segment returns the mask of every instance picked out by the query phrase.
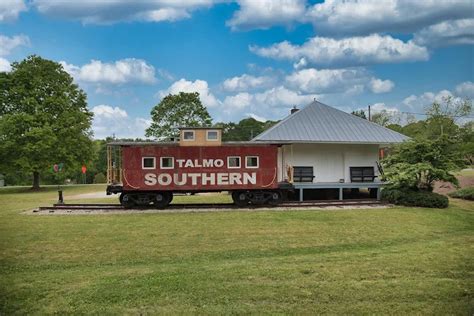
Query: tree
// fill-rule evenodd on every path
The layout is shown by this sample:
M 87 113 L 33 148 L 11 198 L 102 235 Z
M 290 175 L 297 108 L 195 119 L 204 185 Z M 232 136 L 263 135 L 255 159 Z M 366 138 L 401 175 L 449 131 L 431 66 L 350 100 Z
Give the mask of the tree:
M 381 162 L 384 168 L 384 180 L 388 180 L 390 186 L 403 189 L 422 190 L 432 191 L 434 182 L 437 181 L 446 181 L 458 185 L 456 177 L 449 172 L 457 170 L 464 165 L 460 155 L 459 151 L 453 150 L 455 143 L 446 136 L 434 140 L 418 139 L 409 141 L 396 146 L 391 154 Z
M 351 114 L 362 118 L 365 119 L 367 119 L 366 115 L 364 110 L 355 110 L 357 111 L 352 111 Z
M 232 122 L 226 123 L 216 123 L 216 127 L 220 127 L 223 128 L 223 141 L 248 141 L 272 126 L 278 122 L 269 120 L 265 122 L 258 121 L 253 118 L 244 118 L 238 124 Z
M 371 121 L 385 127 L 389 125 L 391 123 L 395 123 L 394 115 L 386 110 L 381 110 L 380 112 L 372 114 L 371 117 Z
M 92 154 L 91 137 L 92 133 L 90 128 L 93 114 L 87 108 L 86 94 L 74 84 L 71 76 L 65 72 L 60 64 L 37 56 L 31 56 L 20 62 L 14 62 L 10 73 L 0 72 L 0 169 L 14 173 L 19 170 L 33 174 L 33 188 L 37 189 L 40 185 L 40 174 L 47 174 L 55 163 L 63 163 L 66 171 L 71 172 L 90 159 Z
M 175 95 L 170 94 L 161 100 L 162 101 L 151 110 L 152 124 L 146 131 L 146 136 L 148 137 L 152 136 L 160 139 L 164 139 L 178 136 L 178 127 L 203 127 L 212 125 L 212 120 L 207 110 L 202 104 L 199 97 L 199 92 L 189 93 L 180 92 L 179 94 Z

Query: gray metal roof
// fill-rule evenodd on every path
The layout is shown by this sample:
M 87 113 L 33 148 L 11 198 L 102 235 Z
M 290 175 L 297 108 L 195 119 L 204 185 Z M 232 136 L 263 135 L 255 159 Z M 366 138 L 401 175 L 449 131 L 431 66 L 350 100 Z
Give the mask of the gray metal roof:
M 316 101 L 314 101 L 302 109 L 290 115 L 275 125 L 254 138 L 252 141 L 259 142 L 282 143 L 350 143 L 373 144 L 384 144 L 399 143 L 409 139 L 408 137 L 399 133 L 367 120 L 345 112 Z

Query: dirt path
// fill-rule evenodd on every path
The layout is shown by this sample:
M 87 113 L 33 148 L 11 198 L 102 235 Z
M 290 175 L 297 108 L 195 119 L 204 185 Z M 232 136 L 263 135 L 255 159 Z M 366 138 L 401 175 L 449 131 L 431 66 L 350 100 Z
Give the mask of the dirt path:
M 447 194 L 451 192 L 456 190 L 455 186 L 449 183 L 443 182 L 437 182 L 434 188 L 434 192 L 446 195 Z M 468 175 L 458 175 L 457 178 L 459 182 L 460 188 L 473 187 L 474 185 L 474 176 Z

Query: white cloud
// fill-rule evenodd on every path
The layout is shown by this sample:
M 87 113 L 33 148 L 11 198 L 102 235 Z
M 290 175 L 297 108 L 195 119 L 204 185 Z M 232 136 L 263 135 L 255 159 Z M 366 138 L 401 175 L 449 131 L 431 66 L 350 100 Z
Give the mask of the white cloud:
M 197 92 L 200 94 L 200 98 L 202 102 L 205 106 L 210 108 L 218 106 L 220 103 L 218 99 L 211 93 L 207 81 L 201 80 L 189 81 L 183 78 L 172 84 L 167 90 L 162 90 L 157 94 L 162 98 L 169 94 L 177 94 L 180 92 L 184 92 L 188 93 L 193 92 Z
M 88 64 L 81 66 L 72 65 L 62 61 L 60 62 L 65 70 L 67 72 L 79 81 L 93 83 L 118 84 L 130 83 L 134 82 L 139 83 L 151 84 L 156 82 L 155 74 L 155 70 L 153 66 L 146 63 L 144 60 L 131 58 L 127 58 L 111 63 L 107 63 L 97 60 L 93 60 Z
M 253 113 L 246 113 L 246 115 L 258 121 L 262 122 L 266 122 L 268 120 L 264 117 L 260 116 Z
M 23 0 L 4 0 L 0 1 L 0 22 L 4 22 L 11 21 L 17 19 L 18 16 L 20 12 L 24 11 L 27 9 L 25 4 Z
M 30 44 L 29 38 L 27 36 L 23 35 L 16 35 L 12 37 L 4 36 L 5 35 L 0 35 L 0 56 L 5 56 L 10 54 L 12 50 L 18 47 L 22 46 L 26 46 Z
M 149 127 L 152 121 L 142 118 L 131 118 L 126 111 L 118 107 L 114 107 L 107 105 L 100 105 L 93 107 L 91 111 L 94 113 L 94 118 L 92 127 L 94 132 L 94 137 L 97 139 L 105 138 L 114 135 L 119 138 L 144 138 L 145 133 L 145 129 Z
M 301 63 L 305 66 L 310 65 L 318 65 L 334 67 L 340 67 L 360 65 L 417 61 L 423 61 L 428 60 L 429 56 L 427 49 L 417 45 L 412 41 L 405 42 L 388 36 L 383 36 L 376 34 L 364 37 L 353 37 L 341 39 L 337 39 L 321 37 L 313 37 L 302 45 L 294 45 L 286 41 L 266 47 L 251 46 L 250 50 L 258 55 L 265 57 L 282 60 L 287 60 Z
M 394 87 L 396 85 L 390 80 L 383 80 L 376 78 L 372 78 L 369 84 L 369 88 L 372 92 L 377 94 L 390 92 Z
M 371 91 L 375 93 L 381 93 L 390 91 L 394 85 L 390 80 L 383 80 L 372 77 L 368 71 L 363 68 L 339 69 L 323 69 L 319 70 L 312 68 L 308 68 L 297 71 L 286 77 L 286 83 L 294 89 L 307 93 L 342 93 L 340 92 L 355 94 L 363 92 L 365 86 Z
M 296 91 L 291 90 L 283 86 L 279 86 L 259 93 L 252 93 L 242 92 L 232 96 L 227 96 L 222 103 L 222 112 L 227 115 L 226 119 L 233 121 L 236 121 L 244 117 L 248 117 L 250 112 L 254 118 L 259 117 L 259 118 L 268 117 L 280 118 L 287 115 L 291 107 L 305 105 L 318 96 L 315 94 L 301 94 Z
M 229 112 L 234 112 L 234 111 L 243 109 L 249 107 L 252 103 L 253 99 L 253 95 L 246 92 L 242 92 L 235 95 L 226 97 L 223 102 L 223 107 L 224 111 Z
M 151 22 L 174 21 L 189 18 L 192 11 L 201 8 L 211 7 L 215 2 L 212 0 L 163 0 L 133 1 L 125 0 L 103 1 L 92 0 L 72 1 L 42 0 L 34 0 L 32 4 L 37 8 L 39 12 L 47 15 L 75 20 L 78 20 L 84 23 L 101 24 L 107 24 L 125 21 L 147 21 Z
M 322 3 L 317 3 L 307 11 L 306 20 L 313 23 L 317 29 L 319 33 L 342 35 L 343 34 L 368 34 L 380 32 L 395 32 L 410 33 L 418 30 L 424 27 L 447 20 L 466 18 L 472 18 L 472 1 L 468 0 L 445 0 L 441 1 L 435 0 L 406 1 L 404 0 L 385 0 L 381 1 L 373 0 L 327 0 Z
M 414 34 L 414 42 L 420 45 L 430 46 L 434 47 L 441 46 L 468 44 L 474 44 L 474 19 L 463 19 L 451 21 L 445 21 L 425 28 Z
M 9 72 L 11 70 L 11 66 L 9 61 L 8 60 L 1 57 L 0 58 L 0 72 Z
M 268 87 L 275 83 L 275 78 L 268 76 L 254 76 L 246 74 L 227 79 L 222 83 L 223 89 L 230 92 L 243 91 Z
M 439 103 L 443 102 L 443 98 L 445 98 L 454 95 L 448 90 L 442 90 L 436 93 L 430 92 L 426 92 L 420 95 L 411 95 L 403 100 L 402 104 L 406 106 L 410 109 L 416 111 L 422 111 L 426 107 L 430 105 L 434 102 L 439 102 Z
M 240 9 L 234 13 L 233 17 L 225 23 L 233 30 L 263 29 L 267 29 L 275 25 L 280 25 L 289 26 L 295 21 L 299 20 L 305 13 L 305 0 L 238 0 L 240 7 Z
M 466 81 L 468 82 L 464 82 L 456 86 L 455 91 L 456 95 L 462 98 L 474 98 L 474 83 L 470 81 Z

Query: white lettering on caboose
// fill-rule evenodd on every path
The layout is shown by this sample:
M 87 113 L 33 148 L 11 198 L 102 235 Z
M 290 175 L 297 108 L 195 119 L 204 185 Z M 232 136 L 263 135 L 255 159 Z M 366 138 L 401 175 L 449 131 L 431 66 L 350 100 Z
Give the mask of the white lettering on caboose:
M 221 159 L 202 159 L 201 161 L 198 159 L 176 159 L 177 165 L 178 163 L 179 168 L 215 168 L 213 167 L 219 168 L 223 166 L 225 162 Z
M 145 174 L 145 184 L 149 186 L 159 185 L 162 186 L 168 186 L 172 184 L 178 186 L 191 185 L 195 186 L 196 185 L 241 185 L 256 184 L 257 178 L 256 172 L 250 173 L 243 172 L 245 173 L 191 173 L 173 174 L 163 173 L 159 174 L 149 173 Z

